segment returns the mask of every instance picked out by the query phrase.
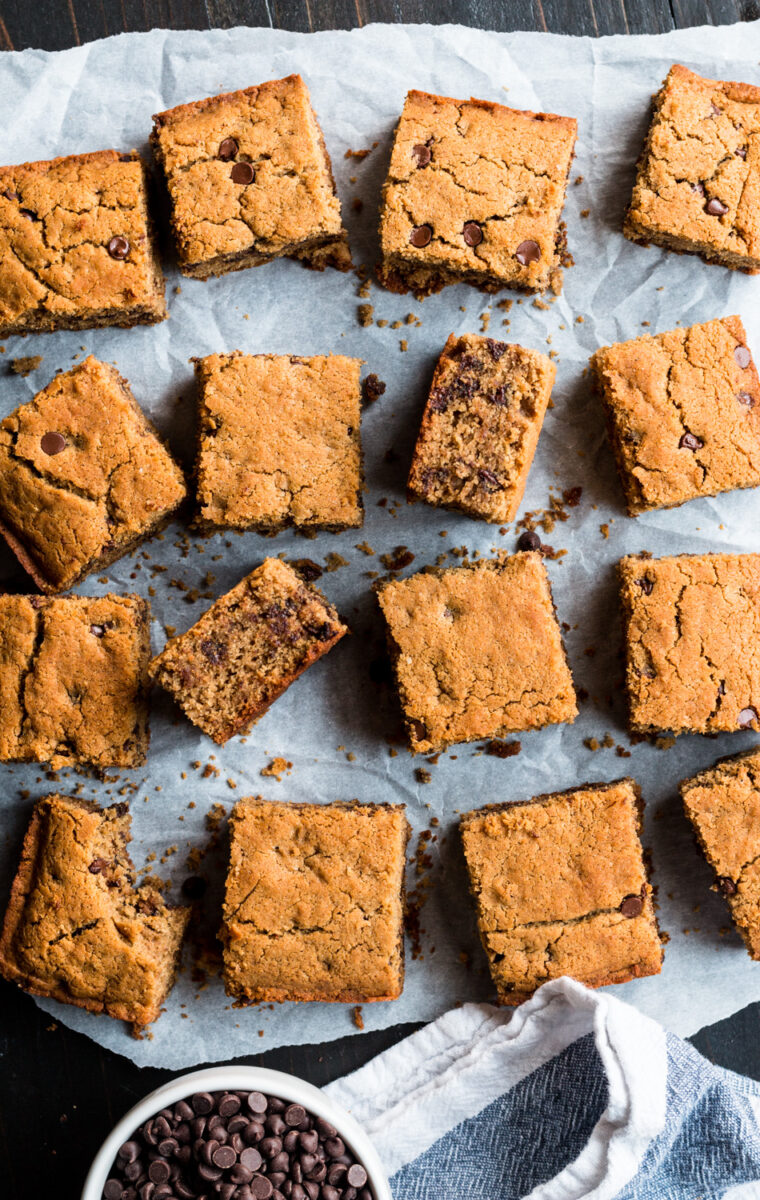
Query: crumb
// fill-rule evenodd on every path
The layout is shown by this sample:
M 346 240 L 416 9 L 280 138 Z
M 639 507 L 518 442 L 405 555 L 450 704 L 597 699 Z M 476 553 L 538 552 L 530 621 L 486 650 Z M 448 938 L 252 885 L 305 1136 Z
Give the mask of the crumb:
M 590 210 L 588 209 L 583 209 L 585 210 L 581 210 L 580 215 L 581 218 L 588 218 L 590 214 Z
M 386 392 L 386 385 L 376 374 L 372 373 L 365 378 L 362 385 L 363 399 L 366 404 L 374 403 L 381 396 Z
M 10 370 L 15 374 L 25 377 L 39 368 L 43 360 L 43 355 L 30 356 L 14 358 L 9 363 Z
M 321 577 L 324 569 L 311 559 L 307 558 L 298 559 L 290 560 L 290 565 L 300 576 L 307 583 L 312 582 Z
M 281 776 L 285 773 L 289 774 L 292 769 L 293 764 L 282 757 L 274 757 L 267 766 L 261 769 L 260 774 L 265 777 L 275 778 L 279 783 L 281 780 Z
M 538 298 L 537 298 L 532 301 L 532 306 L 540 310 L 548 310 L 550 307 L 550 305 L 544 301 Z
M 521 743 L 519 740 L 507 741 L 499 739 L 490 739 L 479 748 L 487 755 L 502 758 L 506 758 L 514 756 L 521 752 Z
M 406 352 L 408 349 L 408 343 L 406 339 L 400 339 L 400 348 L 401 352 Z
M 584 746 L 588 749 L 595 752 L 599 749 L 599 743 L 597 739 L 593 737 L 584 738 L 583 742 Z
M 381 563 L 390 571 L 399 571 L 410 565 L 415 560 L 415 556 L 406 546 L 402 545 L 396 547 L 392 553 L 387 553 L 380 556 Z
M 415 778 L 419 784 L 429 784 L 432 780 L 432 773 L 425 768 L 417 767 L 414 772 Z
M 602 523 L 599 528 L 602 535 L 605 539 L 609 539 L 609 525 L 606 523 Z
M 352 1020 L 357 1029 L 364 1030 L 365 1027 L 362 1012 L 362 1008 L 359 1004 L 352 1008 Z
M 355 159 L 362 160 L 368 156 L 378 143 L 376 141 L 372 147 L 364 149 L 358 150 L 347 149 L 343 158 L 350 159 Z
M 373 548 L 365 541 L 356 544 L 356 549 L 360 550 L 363 553 L 368 556 L 374 556 L 375 552 Z
M 362 304 L 358 306 L 357 312 L 359 324 L 364 327 L 366 327 L 372 324 L 374 311 L 374 306 L 370 304 Z
M 339 554 L 335 552 L 329 552 L 325 558 L 325 570 L 328 572 L 333 572 L 341 568 L 349 565 L 349 561 Z
M 581 314 L 575 318 L 576 323 L 584 323 L 584 318 Z

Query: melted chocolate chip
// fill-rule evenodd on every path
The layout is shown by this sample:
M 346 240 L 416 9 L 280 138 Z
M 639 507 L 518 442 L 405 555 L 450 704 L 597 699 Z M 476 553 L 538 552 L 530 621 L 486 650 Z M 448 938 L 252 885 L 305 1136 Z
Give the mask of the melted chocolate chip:
M 417 167 L 420 168 L 427 166 L 430 162 L 432 158 L 432 153 L 430 147 L 426 144 L 419 143 L 414 145 L 411 153 Z
M 641 895 L 628 895 L 621 902 L 619 909 L 622 915 L 628 918 L 633 918 L 639 916 L 643 910 L 644 906 L 644 901 Z
M 747 407 L 753 407 L 755 403 L 754 399 L 748 392 L 739 392 L 735 395 L 738 402 Z
M 695 182 L 690 185 L 692 191 L 704 197 L 705 195 L 705 190 L 703 182 Z
M 484 491 L 491 493 L 498 491 L 503 490 L 503 484 L 494 472 L 486 468 L 480 468 L 478 471 L 478 477 Z
M 107 249 L 110 256 L 117 260 L 123 260 L 127 258 L 130 250 L 130 244 L 126 237 L 119 235 L 111 238 L 107 245 Z
M 507 389 L 503 384 L 488 396 L 489 403 L 499 407 L 504 407 L 509 405 L 509 397 Z
M 438 412 L 445 412 L 452 397 L 450 389 L 446 388 L 436 388 L 431 391 L 428 404 L 431 411 Z
M 495 362 L 500 360 L 500 359 L 508 349 L 508 344 L 489 338 L 485 340 L 491 357 Z
M 238 143 L 234 137 L 227 137 L 222 140 L 218 149 L 218 158 L 223 161 L 227 161 L 234 159 L 239 149 Z
M 427 246 L 432 239 L 432 230 L 431 226 L 424 224 L 413 228 L 409 236 L 409 242 L 416 248 L 423 248 Z
M 88 871 L 92 874 L 101 874 L 108 866 L 108 861 L 101 857 L 97 857 L 89 864 Z
M 704 207 L 704 211 L 710 215 L 721 216 L 728 212 L 728 206 L 717 198 L 711 198 Z
M 737 345 L 734 350 L 734 358 L 740 368 L 745 369 L 750 365 L 751 359 L 751 354 L 747 347 L 743 345 Z
M 713 102 L 711 102 L 711 111 L 709 115 L 712 117 L 716 117 L 721 115 L 721 109 Z
M 428 732 L 424 722 L 418 719 L 413 719 L 409 722 L 414 739 L 419 742 L 427 740 L 428 736 Z
M 655 581 L 645 576 L 636 580 L 636 582 L 646 596 L 652 593 Z
M 233 165 L 230 173 L 230 177 L 233 182 L 243 186 L 251 184 L 256 176 L 252 165 L 248 162 L 238 162 Z
M 40 444 L 42 451 L 49 456 L 53 456 L 58 454 L 66 448 L 66 440 L 60 433 L 51 431 L 44 434 L 41 439 Z
M 483 240 L 483 232 L 481 226 L 475 222 L 471 221 L 465 223 L 463 227 L 462 234 L 464 241 L 469 247 L 473 248 L 480 244 Z
M 734 152 L 735 155 L 739 157 L 743 160 L 746 160 L 747 156 L 747 147 L 738 147 Z
M 200 642 L 200 648 L 204 655 L 212 664 L 217 665 L 225 661 L 227 654 L 227 647 L 222 643 L 213 639 L 205 639 Z
M 740 728 L 749 728 L 753 722 L 758 722 L 758 715 L 754 707 L 748 706 L 740 711 L 737 718 L 737 723 Z
M 679 448 L 686 448 L 693 451 L 696 451 L 704 446 L 704 442 L 691 432 L 686 432 L 681 438 L 679 442 Z
M 26 208 L 19 209 L 20 215 L 24 216 L 27 219 L 33 221 L 37 220 L 37 214 L 31 210 Z
M 524 240 L 517 248 L 515 252 L 515 256 L 517 260 L 521 265 L 526 266 L 540 259 L 541 255 L 538 243 L 532 240 Z
M 18 193 L 9 189 L 3 191 L 4 197 L 10 201 L 17 201 L 21 198 Z
M 725 896 L 734 895 L 738 890 L 737 885 L 733 879 L 727 876 L 718 876 L 716 879 L 716 884 L 718 891 Z

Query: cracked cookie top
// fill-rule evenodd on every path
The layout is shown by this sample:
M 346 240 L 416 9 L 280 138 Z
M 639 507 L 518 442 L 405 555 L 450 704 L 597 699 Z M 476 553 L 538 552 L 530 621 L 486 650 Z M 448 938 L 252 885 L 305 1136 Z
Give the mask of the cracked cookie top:
M 619 564 L 626 647 L 626 681 L 632 730 L 642 732 L 672 731 L 708 733 L 760 727 L 760 554 L 703 554 L 659 558 L 626 556 Z
M 754 487 L 760 485 L 760 384 L 740 317 L 732 316 L 683 329 L 640 338 L 601 349 L 592 356 L 591 365 L 605 410 L 630 516 L 660 507 L 670 507 L 699 496 L 710 496 L 735 488 Z
M 655 111 L 642 155 L 625 226 L 626 234 L 636 240 L 650 239 L 671 246 L 726 258 L 727 265 L 746 264 L 757 270 L 760 262 L 760 88 L 741 83 L 716 81 L 700 77 L 682 65 L 673 65 L 655 101 Z
M 259 253 L 261 260 L 288 253 L 307 241 L 343 236 L 340 206 L 335 190 L 330 162 L 306 86 L 300 75 L 295 75 L 174 108 L 155 115 L 151 142 L 164 172 L 171 203 L 172 223 L 181 268 L 226 256 Z
M 139 155 L 110 150 L 0 168 L 0 335 L 37 329 L 80 328 L 102 324 L 131 324 L 142 319 L 161 320 L 166 316 L 163 278 L 153 247 L 147 200 L 146 171 Z
M 275 530 L 288 526 L 338 529 L 361 526 L 363 518 L 360 431 L 360 360 L 337 355 L 308 357 L 233 354 L 208 356 L 195 362 L 199 386 L 199 435 L 197 465 L 198 521 L 203 527 Z
M 54 378 L 31 402 L 15 410 L 0 423 L 0 529 L 21 562 L 41 589 L 51 592 L 64 590 L 92 571 L 116 559 L 166 521 L 187 494 L 182 473 L 136 403 L 127 384 L 113 367 L 89 357 L 70 371 Z
M 407 578 L 378 585 L 378 599 L 384 617 L 411 748 L 416 752 L 434 752 L 456 743 L 573 720 L 577 714 L 576 697 L 554 609 L 547 573 L 539 553 L 520 553 L 500 559 L 484 560 L 472 565 L 420 572 Z
M 513 109 L 480 100 L 462 101 L 410 90 L 398 125 L 386 184 L 380 228 L 384 269 L 399 265 L 402 270 L 427 270 L 451 276 L 534 290 L 543 290 L 553 283 L 558 291 L 563 243 L 559 226 L 578 125 L 574 119 Z M 421 275 L 417 281 L 421 292 L 426 289 Z
M 403 884 L 408 826 L 403 805 L 290 804 L 247 798 L 237 803 L 231 817 L 230 863 L 223 909 L 226 992 L 247 1002 L 265 1000 L 338 1000 L 348 1002 L 396 998 L 403 986 Z

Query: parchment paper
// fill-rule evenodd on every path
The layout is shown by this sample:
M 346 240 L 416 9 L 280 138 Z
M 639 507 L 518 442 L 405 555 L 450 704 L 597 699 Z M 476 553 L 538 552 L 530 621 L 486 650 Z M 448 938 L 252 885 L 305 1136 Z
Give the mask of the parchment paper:
M 760 354 L 760 280 L 625 241 L 619 230 L 648 116 L 649 98 L 675 60 L 715 78 L 760 82 L 760 23 L 647 37 L 575 39 L 538 34 L 501 35 L 454 27 L 371 26 L 358 31 L 300 35 L 264 29 L 124 35 L 61 53 L 21 52 L 0 59 L 1 162 L 10 163 L 108 147 L 145 149 L 153 111 L 298 71 L 307 79 L 333 160 L 356 263 L 375 263 L 377 207 L 395 122 L 408 87 L 577 116 L 580 135 L 566 210 L 574 266 L 556 303 L 539 309 L 527 298 L 506 313 L 473 288 L 453 287 L 422 303 L 373 289 L 368 301 L 388 326 L 359 327 L 356 277 L 329 271 L 319 276 L 285 261 L 206 282 L 183 280 L 169 267 L 170 320 L 154 328 L 46 335 L 7 342 L 6 356 L 42 354 L 44 363 L 26 379 L 2 373 L 0 412 L 7 415 L 86 349 L 118 365 L 138 399 L 189 462 L 195 397 L 189 356 L 227 350 L 356 354 L 389 385 L 362 420 L 368 487 L 365 529 L 306 541 L 287 533 L 272 540 L 251 534 L 184 541 L 180 527 L 109 570 L 107 586 L 93 577 L 80 590 L 89 594 L 153 588 L 154 647 L 163 645 L 165 624 L 187 628 L 209 604 L 168 585 L 180 580 L 220 595 L 269 553 L 323 560 L 336 551 L 350 563 L 320 580 L 354 632 L 281 698 L 247 738 L 218 749 L 156 694 L 148 769 L 132 776 L 135 863 L 176 845 L 163 870 L 181 883 L 189 848 L 205 846 L 208 807 L 258 792 L 275 799 L 405 801 L 416 834 L 440 818 L 422 919 L 422 957 L 410 962 L 402 999 L 363 1008 L 366 1029 L 433 1017 L 458 1002 L 491 996 L 454 826 L 456 811 L 632 773 L 643 787 L 663 927 L 671 934 L 662 975 L 619 987 L 618 994 L 684 1035 L 760 997 L 760 965 L 751 963 L 697 853 L 677 796 L 677 780 L 756 741 L 754 734 L 678 737 L 675 747 L 629 746 L 620 684 L 620 639 L 613 563 L 626 552 L 760 551 L 760 491 L 739 492 L 635 520 L 626 518 L 600 411 L 583 372 L 597 345 L 674 327 L 734 312 L 743 316 L 752 348 Z M 453 547 L 514 549 L 515 533 L 403 500 L 409 457 L 433 363 L 450 331 L 480 331 L 479 314 L 491 310 L 490 335 L 559 353 L 558 378 L 521 511 L 546 507 L 549 490 L 583 486 L 582 501 L 546 540 L 568 555 L 548 565 L 560 618 L 572 627 L 566 641 L 576 684 L 590 693 L 576 724 L 523 735 L 520 755 L 503 761 L 460 746 L 431 766 L 387 745 L 400 726 L 393 693 L 371 681 L 368 667 L 383 654 L 380 621 L 366 572 L 383 569 L 376 557 L 403 543 L 415 553 L 414 571 Z M 136 1043 L 120 1023 L 53 1003 L 42 1006 L 60 1020 L 139 1063 L 179 1068 L 290 1043 L 316 1042 L 355 1032 L 349 1007 L 308 1005 L 235 1011 L 214 976 L 201 989 L 186 967 L 151 1038 Z M 2 886 L 8 885 L 34 796 L 77 786 L 75 772 L 50 782 L 39 767 L 2 767 Z M 204 861 L 217 882 L 204 899 L 208 926 L 217 926 L 224 844 Z M 84 779 L 84 793 L 109 803 L 126 780 L 113 784 Z M 259 773 L 275 754 L 294 764 L 280 782 Z M 5 550 L 0 558 L 0 585 L 19 587 L 19 574 Z M 583 746 L 608 732 L 631 756 Z M 345 151 L 377 144 L 365 160 L 345 159 Z M 413 311 L 423 324 L 390 328 Z M 416 782 L 416 766 L 430 769 L 431 783 Z M 218 777 L 191 766 L 192 761 L 219 767 Z M 370 558 L 354 547 L 365 539 L 377 553 Z

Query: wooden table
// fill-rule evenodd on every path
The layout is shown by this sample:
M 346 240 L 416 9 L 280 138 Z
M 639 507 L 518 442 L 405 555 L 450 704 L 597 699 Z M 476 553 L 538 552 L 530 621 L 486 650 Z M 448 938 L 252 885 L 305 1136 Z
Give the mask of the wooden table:
M 656 33 L 699 24 L 723 24 L 760 17 L 759 0 L 479 0 L 26 0 L 0 0 L 0 50 L 61 49 L 116 33 L 166 27 L 173 29 L 227 27 L 243 24 L 301 31 L 354 28 L 372 21 L 459 23 L 498 30 L 543 30 L 594 36 L 617 33 Z M 137 1067 L 54 1022 L 13 986 L 0 986 L 0 1195 L 5 1200 L 77 1200 L 88 1164 L 105 1134 L 130 1105 L 171 1076 L 171 1072 Z M 414 1025 L 401 1025 L 389 1030 L 346 1038 L 325 1045 L 278 1049 L 243 1060 L 296 1073 L 319 1085 L 355 1068 L 414 1029 Z M 698 1049 L 715 1063 L 760 1079 L 760 1004 L 754 1004 L 727 1020 L 704 1029 L 692 1039 Z

